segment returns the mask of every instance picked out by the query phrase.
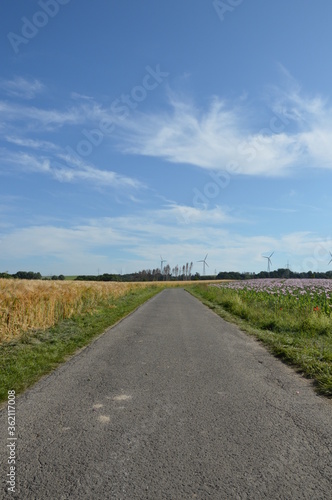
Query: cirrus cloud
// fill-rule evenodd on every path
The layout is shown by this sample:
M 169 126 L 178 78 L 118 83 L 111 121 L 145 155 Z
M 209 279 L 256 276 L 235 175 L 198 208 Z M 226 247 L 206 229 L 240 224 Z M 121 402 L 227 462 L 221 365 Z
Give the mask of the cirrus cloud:
M 191 103 L 185 102 L 172 96 L 170 100 L 168 112 L 144 114 L 138 112 L 130 122 L 122 123 L 122 131 L 118 134 L 121 150 L 126 153 L 160 158 L 173 163 L 184 163 L 211 170 L 228 170 L 234 173 L 252 176 L 272 177 L 288 175 L 302 168 L 332 168 L 332 151 L 329 145 L 332 129 L 332 109 L 320 97 L 306 98 L 302 96 L 299 89 L 294 89 L 289 94 L 281 93 L 270 106 L 271 115 L 267 122 L 262 121 L 259 127 L 250 120 L 251 111 L 246 103 L 233 105 L 217 97 L 213 98 L 208 108 L 200 110 Z

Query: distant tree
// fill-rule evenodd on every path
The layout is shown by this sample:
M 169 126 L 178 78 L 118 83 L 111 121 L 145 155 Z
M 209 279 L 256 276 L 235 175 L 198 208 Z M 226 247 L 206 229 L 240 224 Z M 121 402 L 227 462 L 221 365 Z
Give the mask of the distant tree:
M 35 279 L 42 279 L 42 277 L 40 273 L 39 272 L 37 273 L 30 271 L 31 272 L 22 271 L 18 271 L 17 273 L 13 275 L 14 278 L 21 279 L 26 279 L 30 280 Z
M 8 279 L 12 278 L 12 274 L 11 276 L 6 270 L 6 272 L 0 273 L 0 278 L 4 279 Z
M 164 267 L 163 272 L 166 280 L 167 280 L 171 273 L 170 265 L 168 264 L 165 266 Z

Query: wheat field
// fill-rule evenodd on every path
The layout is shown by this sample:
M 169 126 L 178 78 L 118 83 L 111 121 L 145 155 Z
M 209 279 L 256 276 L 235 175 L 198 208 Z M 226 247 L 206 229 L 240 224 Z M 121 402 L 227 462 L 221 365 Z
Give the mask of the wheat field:
M 0 279 L 0 343 L 19 338 L 23 334 L 30 331 L 49 328 L 62 320 L 81 313 L 92 312 L 103 302 L 119 298 L 135 290 L 150 286 L 181 286 L 192 285 L 194 281 L 117 282 L 63 281 L 38 280 Z M 218 280 L 214 283 L 219 283 L 224 280 Z M 196 284 L 202 282 L 198 280 Z
M 29 330 L 44 329 L 54 325 L 63 319 L 68 318 L 74 315 L 92 311 L 105 300 L 116 299 L 125 295 L 135 288 L 144 287 L 152 283 L 85 282 L 64 281 L 16 280 L 0 279 L 0 342 L 7 341 L 17 338 Z

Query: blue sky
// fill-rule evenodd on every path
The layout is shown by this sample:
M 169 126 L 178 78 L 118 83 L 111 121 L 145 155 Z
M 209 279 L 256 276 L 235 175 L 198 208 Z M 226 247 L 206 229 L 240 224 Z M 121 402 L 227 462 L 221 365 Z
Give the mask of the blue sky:
M 317 2 L 302 0 L 270 2 L 263 0 L 181 0 L 155 1 L 19 0 L 1 4 L 0 145 L 0 271 L 34 270 L 45 274 L 72 274 L 125 273 L 160 266 L 160 254 L 171 267 L 193 261 L 193 272 L 203 272 L 199 261 L 207 254 L 208 272 L 231 270 L 258 272 L 267 268 L 264 256 L 273 252 L 272 269 L 289 266 L 293 271 L 327 271 L 332 249 L 331 191 L 332 171 L 332 72 L 330 63 L 332 3 L 328 0 Z

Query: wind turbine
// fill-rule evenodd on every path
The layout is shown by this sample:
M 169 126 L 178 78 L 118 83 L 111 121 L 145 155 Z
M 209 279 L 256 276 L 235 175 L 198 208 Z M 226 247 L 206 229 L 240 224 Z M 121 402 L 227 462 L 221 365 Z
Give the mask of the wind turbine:
M 272 264 L 271 259 L 271 258 L 274 253 L 274 251 L 268 256 L 264 256 L 262 257 L 267 259 L 267 267 L 268 273 L 270 273 L 270 269 Z
M 202 260 L 196 261 L 198 262 L 202 262 L 203 264 L 203 276 L 205 276 L 205 266 L 209 267 L 206 261 L 208 254 L 206 254 L 205 258 Z
M 329 254 L 330 253 L 331 258 L 328 264 L 329 265 L 332 261 L 332 254 L 330 250 Z
M 161 258 L 161 274 L 163 270 L 163 263 L 166 262 L 168 262 L 162 258 L 162 256 L 160 256 Z

